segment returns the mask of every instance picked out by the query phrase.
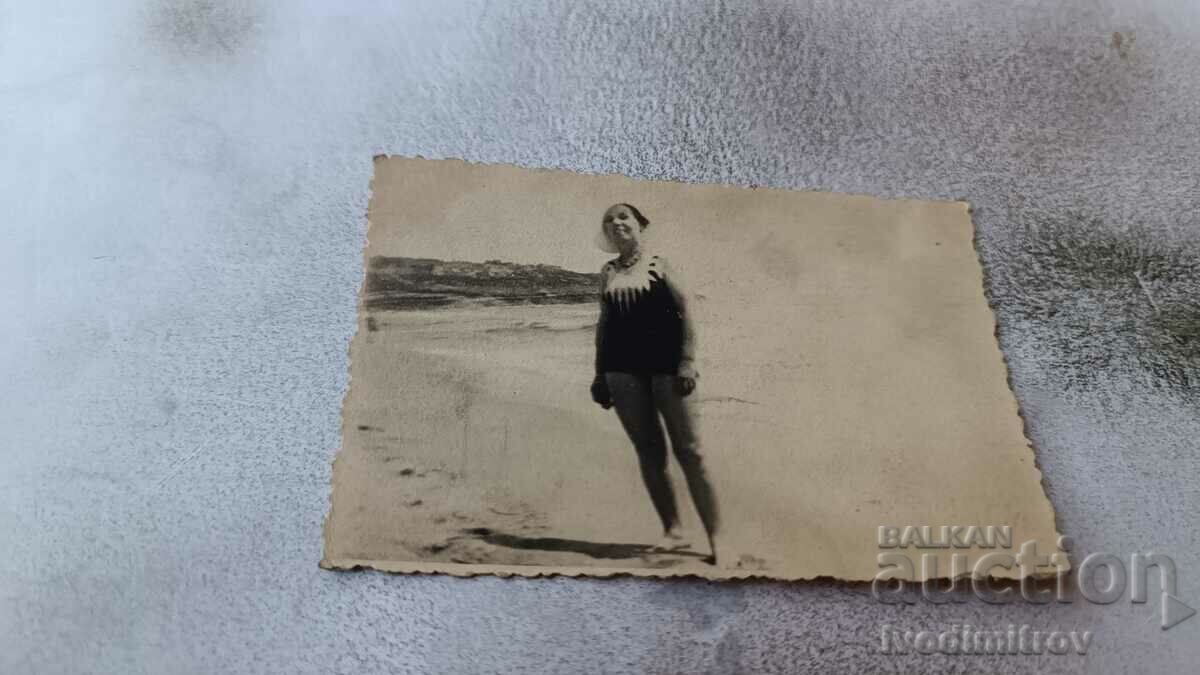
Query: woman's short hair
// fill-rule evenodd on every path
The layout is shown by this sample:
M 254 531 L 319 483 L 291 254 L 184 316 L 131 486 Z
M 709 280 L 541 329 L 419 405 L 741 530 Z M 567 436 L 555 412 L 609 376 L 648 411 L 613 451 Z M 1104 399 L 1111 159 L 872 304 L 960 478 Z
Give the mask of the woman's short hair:
M 621 203 L 617 205 L 626 207 L 633 215 L 638 222 L 641 229 L 645 229 L 651 222 L 633 205 L 626 203 Z

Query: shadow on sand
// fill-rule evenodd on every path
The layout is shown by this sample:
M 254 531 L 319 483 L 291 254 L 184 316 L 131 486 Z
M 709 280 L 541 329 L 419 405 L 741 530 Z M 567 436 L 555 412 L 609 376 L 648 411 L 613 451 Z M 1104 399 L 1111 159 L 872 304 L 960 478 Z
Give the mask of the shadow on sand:
M 576 553 L 599 559 L 623 559 L 643 557 L 654 555 L 665 555 L 706 559 L 703 554 L 689 550 L 669 551 L 660 551 L 649 545 L 629 543 L 607 543 L 549 537 L 529 537 L 504 533 L 481 527 L 462 530 L 463 534 L 495 546 L 517 549 Z

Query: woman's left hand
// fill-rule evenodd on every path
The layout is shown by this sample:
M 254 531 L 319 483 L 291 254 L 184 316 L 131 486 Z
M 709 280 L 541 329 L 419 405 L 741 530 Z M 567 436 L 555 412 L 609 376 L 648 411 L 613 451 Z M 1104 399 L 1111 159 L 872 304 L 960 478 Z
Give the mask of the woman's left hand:
M 696 389 L 696 381 L 699 375 L 694 366 L 691 362 L 686 361 L 680 365 L 677 372 L 676 381 L 676 390 L 679 395 L 685 397 L 691 394 Z

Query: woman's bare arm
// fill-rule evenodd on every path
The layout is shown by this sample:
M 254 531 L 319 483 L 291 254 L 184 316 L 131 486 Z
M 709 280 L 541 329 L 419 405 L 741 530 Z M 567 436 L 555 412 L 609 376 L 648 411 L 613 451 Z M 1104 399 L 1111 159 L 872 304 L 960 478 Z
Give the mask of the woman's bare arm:
M 595 375 L 591 387 L 592 400 L 606 409 L 611 408 L 613 404 L 610 392 L 606 383 L 604 373 L 606 366 L 603 359 L 604 349 L 603 343 L 608 317 L 607 303 L 603 302 L 603 294 L 607 279 L 607 264 L 601 274 L 600 293 L 598 297 L 600 301 L 600 315 L 597 324 L 595 342 L 596 346 L 595 367 Z
M 659 257 L 660 263 L 663 269 L 665 280 L 680 311 L 682 322 L 682 356 L 678 376 L 683 377 L 694 378 L 698 377 L 695 367 L 696 350 L 697 346 L 696 325 L 693 319 L 690 286 L 681 276 L 678 271 L 665 258 Z
M 600 376 L 603 372 L 604 366 L 602 359 L 603 351 L 603 341 L 605 333 L 606 324 L 608 317 L 607 303 L 603 302 L 603 294 L 606 288 L 608 269 L 607 263 L 602 269 L 600 275 L 600 284 L 598 296 L 600 307 L 600 314 L 596 328 L 595 343 L 596 350 L 595 359 L 595 373 Z

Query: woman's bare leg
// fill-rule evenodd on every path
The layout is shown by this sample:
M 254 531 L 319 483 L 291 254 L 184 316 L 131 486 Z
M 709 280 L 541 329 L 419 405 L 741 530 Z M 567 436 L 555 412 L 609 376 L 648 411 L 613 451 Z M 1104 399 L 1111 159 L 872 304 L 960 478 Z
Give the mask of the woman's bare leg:
M 714 561 L 716 554 L 714 540 L 719 524 L 719 513 L 716 498 L 705 469 L 700 448 L 692 399 L 680 395 L 676 389 L 676 377 L 667 375 L 655 375 L 652 380 L 652 391 L 656 408 L 662 415 L 671 443 L 673 452 L 685 476 L 691 496 L 706 533 Z
M 667 454 L 666 443 L 652 391 L 651 378 L 643 376 L 609 372 L 606 376 L 615 410 L 637 453 L 642 477 L 656 511 L 662 523 L 665 534 L 673 534 L 678 526 L 678 516 L 675 498 L 667 471 Z

